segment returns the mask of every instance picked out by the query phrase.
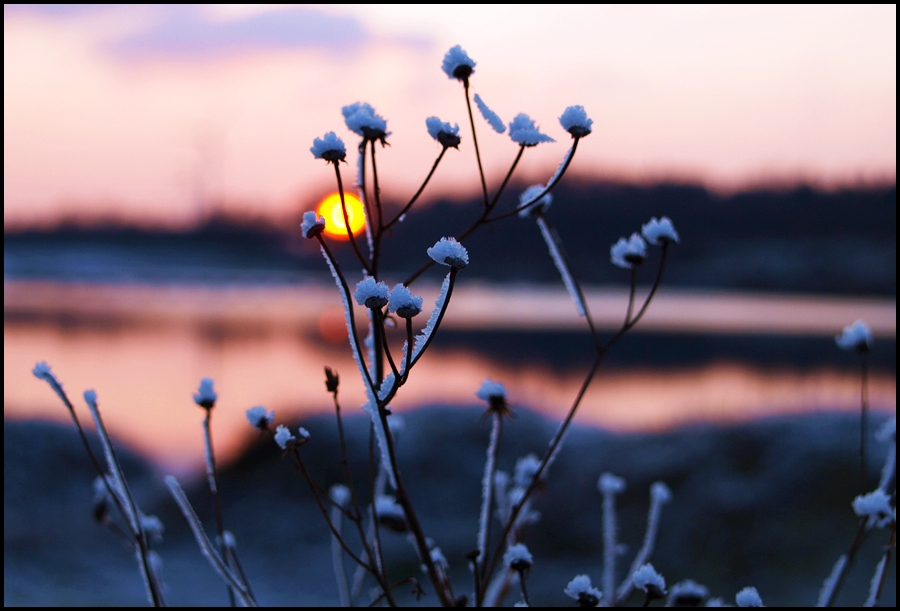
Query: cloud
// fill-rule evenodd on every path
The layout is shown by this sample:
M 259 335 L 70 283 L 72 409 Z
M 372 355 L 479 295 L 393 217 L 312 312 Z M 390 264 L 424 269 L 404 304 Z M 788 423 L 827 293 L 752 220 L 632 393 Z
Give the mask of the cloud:
M 306 7 L 291 7 L 226 19 L 217 18 L 211 11 L 199 5 L 182 5 L 146 6 L 140 8 L 105 5 L 5 5 L 4 16 L 29 15 L 47 19 L 63 20 L 126 13 L 138 20 L 140 26 L 120 35 L 114 35 L 103 43 L 103 50 L 120 59 L 133 60 L 173 59 L 178 60 L 201 60 L 242 53 L 279 49 L 302 49 L 315 48 L 338 52 L 354 52 L 376 38 L 356 17 L 331 15 L 319 10 Z M 400 44 L 410 44 L 402 39 Z
M 355 50 L 372 37 L 359 20 L 349 17 L 332 16 L 314 9 L 298 7 L 251 15 L 228 21 L 213 20 L 196 5 L 170 6 L 164 7 L 160 20 L 150 28 L 126 37 L 109 45 L 109 50 L 122 59 L 151 59 L 156 58 L 203 59 L 240 52 L 259 50 L 301 48 L 324 48 L 337 51 Z

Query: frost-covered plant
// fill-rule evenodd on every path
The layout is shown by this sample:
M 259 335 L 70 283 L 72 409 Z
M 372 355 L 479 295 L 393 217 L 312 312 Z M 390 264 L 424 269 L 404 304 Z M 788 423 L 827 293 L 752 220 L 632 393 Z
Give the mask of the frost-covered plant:
M 339 401 L 340 376 L 325 366 L 325 390 L 333 396 L 344 480 L 328 489 L 312 479 L 304 457 L 317 443 L 303 426 L 293 432 L 282 424 L 274 426 L 274 413 L 259 405 L 246 410 L 248 422 L 262 434 L 268 434 L 303 476 L 332 536 L 332 562 L 342 605 L 395 603 L 394 587 L 411 583 L 418 596 L 425 590 L 412 574 L 396 585 L 388 579 L 381 541 L 387 531 L 406 534 L 441 606 L 496 606 L 514 582 L 520 583 L 522 600 L 515 606 L 531 606 L 525 581 L 537 561 L 521 540 L 527 528 L 541 519 L 533 505 L 536 491 L 544 489 L 552 465 L 561 450 L 570 424 L 599 368 L 612 346 L 641 320 L 660 285 L 669 250 L 680 239 L 669 217 L 653 218 L 629 238 L 621 238 L 610 250 L 611 263 L 630 271 L 629 297 L 622 325 L 609 337 L 600 336 L 580 285 L 569 266 L 562 240 L 548 217 L 553 191 L 570 166 L 580 141 L 592 133 L 593 123 L 582 106 L 568 106 L 558 120 L 573 142 L 549 180 L 525 190 L 514 205 L 503 210 L 500 200 L 526 149 L 556 140 L 541 132 L 530 116 L 519 113 L 509 124 L 509 137 L 519 148 L 504 178 L 491 197 L 480 156 L 469 92 L 476 64 L 459 45 L 445 55 L 441 68 L 448 77 L 462 84 L 482 193 L 482 208 L 466 229 L 455 236 L 442 236 L 420 256 L 423 265 L 389 290 L 381 265 L 384 242 L 420 197 L 449 148 L 458 150 L 463 142 L 459 126 L 430 116 L 426 121 L 427 134 L 443 146 L 417 192 L 393 214 L 382 201 L 376 159 L 376 144 L 387 145 L 387 121 L 368 103 L 355 102 L 340 109 L 348 129 L 359 137 L 356 181 L 364 207 L 366 244 L 361 247 L 350 228 L 341 171 L 348 150 L 334 131 L 314 139 L 311 154 L 334 168 L 348 239 L 362 275 L 352 286 L 326 239 L 326 220 L 310 211 L 303 215 L 301 235 L 316 242 L 337 288 L 343 306 L 350 350 L 366 395 L 365 410 L 377 448 L 370 470 L 377 475 L 364 496 L 354 487 Z M 576 396 L 541 457 L 531 453 L 518 459 L 512 476 L 496 467 L 503 421 L 513 413 L 505 385 L 488 378 L 474 394 L 488 405 L 483 418 L 491 420 L 474 551 L 467 556 L 473 576 L 471 602 L 455 595 L 447 560 L 436 539 L 426 535 L 403 479 L 396 449 L 400 425 L 390 406 L 438 334 L 460 274 L 471 262 L 464 241 L 483 226 L 517 217 L 534 220 L 563 283 L 595 344 L 592 363 Z M 605 472 L 597 483 L 603 498 L 604 560 L 600 591 L 585 573 L 574 577 L 563 590 L 581 606 L 622 605 L 636 589 L 645 592 L 645 604 L 666 596 L 665 579 L 649 564 L 657 539 L 662 508 L 673 496 L 664 482 L 653 483 L 645 538 L 624 577 L 616 573 L 617 537 L 616 496 L 626 488 L 624 479 Z M 95 514 L 109 523 L 109 500 L 117 507 L 127 527 L 119 530 L 134 551 L 152 605 L 163 605 L 160 561 L 149 541 L 163 530 L 159 520 L 141 513 L 131 496 L 102 423 L 94 391 L 84 393 L 103 444 L 107 465 L 105 470 L 90 450 L 73 408 L 49 366 L 39 362 L 33 373 L 49 384 L 67 406 L 98 473 L 95 489 Z M 256 601 L 237 556 L 235 536 L 224 527 L 210 423 L 217 396 L 210 378 L 203 379 L 193 401 L 205 410 L 204 435 L 207 482 L 215 504 L 217 539 L 212 543 L 174 476 L 165 480 L 207 560 L 225 582 L 232 605 L 256 606 Z M 854 500 L 854 509 L 861 518 L 860 533 L 883 527 L 895 532 L 896 514 L 887 491 L 894 469 L 892 449 L 877 491 Z M 423 309 L 423 299 L 409 289 L 434 263 L 448 267 L 432 311 L 417 335 L 411 322 Z M 648 247 L 660 246 L 661 253 L 651 288 L 636 309 L 637 273 L 648 257 Z M 669 603 L 699 603 L 708 596 L 708 589 L 689 580 L 677 583 L 668 591 Z M 859 321 L 836 340 L 865 356 L 871 344 L 871 332 Z M 859 544 L 855 542 L 826 581 L 820 601 L 831 602 Z M 475 94 L 478 110 L 496 132 L 505 132 L 503 121 Z M 399 350 L 387 331 L 393 314 L 405 321 L 405 338 Z M 735 599 L 740 606 L 761 606 L 762 600 L 754 588 L 744 588 Z M 877 600 L 890 556 L 887 551 L 874 576 L 871 600 Z M 365 580 L 374 581 L 374 594 L 367 600 L 362 597 Z M 362 339 L 355 320 L 362 314 L 369 331 Z M 357 565 L 352 580 L 346 575 L 345 557 Z M 355 543 L 343 526 L 348 520 L 355 531 Z M 865 411 L 865 365 L 863 369 L 863 415 Z M 888 436 L 895 448 L 895 428 Z

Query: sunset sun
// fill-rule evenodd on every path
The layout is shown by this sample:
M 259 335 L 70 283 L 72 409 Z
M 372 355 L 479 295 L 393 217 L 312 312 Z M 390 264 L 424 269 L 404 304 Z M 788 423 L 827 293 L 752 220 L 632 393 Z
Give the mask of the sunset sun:
M 316 212 L 326 220 L 325 232 L 328 236 L 338 239 L 347 239 L 347 231 L 342 209 L 340 195 L 336 192 L 325 198 L 319 205 Z M 363 228 L 365 223 L 365 217 L 362 203 L 356 196 L 345 193 L 345 199 L 350 228 L 354 235 L 358 234 Z

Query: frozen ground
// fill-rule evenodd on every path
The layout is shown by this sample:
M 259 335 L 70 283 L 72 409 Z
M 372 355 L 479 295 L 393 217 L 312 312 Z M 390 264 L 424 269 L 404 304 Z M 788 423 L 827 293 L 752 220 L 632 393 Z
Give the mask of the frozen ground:
M 659 546 L 653 562 L 670 583 L 691 577 L 730 602 L 741 587 L 755 585 L 768 605 L 813 605 L 823 578 L 851 542 L 857 523 L 849 503 L 860 490 L 857 456 L 858 418 L 825 413 L 812 416 L 773 419 L 726 427 L 693 426 L 658 435 L 619 435 L 577 426 L 551 473 L 549 486 L 537 503 L 543 519 L 524 537 L 536 560 L 528 586 L 535 605 L 570 605 L 562 590 L 575 573 L 587 572 L 598 583 L 602 564 L 601 501 L 595 485 L 600 472 L 610 471 L 626 478 L 628 485 L 619 505 L 621 540 L 629 546 L 619 566 L 627 566 L 643 535 L 650 484 L 659 478 L 669 485 L 675 497 L 663 513 Z M 132 557 L 111 533 L 91 521 L 91 469 L 73 429 L 44 423 L 6 421 L 4 428 L 4 604 L 9 605 L 141 605 L 146 603 Z M 337 603 L 326 530 L 304 483 L 270 440 L 254 445 L 221 475 L 227 527 L 234 531 L 250 581 L 261 605 L 324 605 Z M 484 451 L 489 426 L 480 422 L 480 410 L 434 407 L 405 413 L 406 426 L 398 442 L 401 467 L 427 533 L 438 542 L 450 562 L 458 595 L 471 589 L 464 555 L 474 548 Z M 144 511 L 160 516 L 166 526 L 165 541 L 157 547 L 164 560 L 168 602 L 175 605 L 227 605 L 226 591 L 200 554 L 180 514 L 163 490 L 162 475 L 133 454 L 125 463 Z M 522 410 L 504 429 L 500 468 L 510 471 L 518 455 L 542 450 L 555 425 Z M 340 474 L 333 418 L 317 417 L 304 423 L 314 437 L 303 449 L 320 481 L 330 485 Z M 886 532 L 869 537 L 837 603 L 861 604 Z M 401 536 L 387 536 L 386 555 L 392 578 L 418 574 L 414 553 Z M 348 426 L 353 463 L 362 483 L 367 437 L 364 420 L 351 417 Z M 198 486 L 188 493 L 208 527 L 213 523 L 208 493 Z M 874 487 L 885 449 L 872 445 L 869 487 Z M 896 563 L 892 561 L 882 605 L 894 606 Z M 435 604 L 433 594 L 423 602 Z

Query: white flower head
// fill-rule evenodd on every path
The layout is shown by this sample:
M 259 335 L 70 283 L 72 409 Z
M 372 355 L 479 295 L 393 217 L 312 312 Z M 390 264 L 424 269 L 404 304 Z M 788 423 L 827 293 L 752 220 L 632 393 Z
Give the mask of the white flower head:
M 625 490 L 626 485 L 624 479 L 606 471 L 600 477 L 598 481 L 598 490 L 604 494 L 617 494 Z
M 672 497 L 672 493 L 666 484 L 658 480 L 651 485 L 651 499 L 656 502 L 664 504 L 669 502 Z
M 518 143 L 527 147 L 531 147 L 543 142 L 555 142 L 554 139 L 540 132 L 531 118 L 524 113 L 520 113 L 509 123 L 510 137 L 513 141 Z
M 545 212 L 552 205 L 552 194 L 547 192 L 533 203 L 532 205 L 522 208 L 518 213 L 520 217 L 524 218 L 541 212 Z M 519 197 L 520 207 L 533 200 L 538 196 L 545 191 L 545 186 L 541 184 L 537 184 L 529 187 L 522 192 Z
M 654 217 L 647 223 L 642 226 L 642 234 L 649 244 L 654 245 L 659 245 L 666 241 L 678 243 L 679 237 L 671 221 L 668 217 L 664 216 L 658 220 Z
M 873 342 L 873 335 L 869 326 L 862 320 L 857 320 L 851 325 L 844 328 L 841 334 L 835 337 L 835 341 L 840 348 L 846 350 L 856 350 L 860 352 L 868 351 Z
M 356 285 L 356 289 L 354 297 L 358 304 L 371 309 L 379 309 L 388 303 L 389 297 L 389 288 L 384 282 L 376 282 L 373 277 L 368 276 Z
M 614 265 L 627 269 L 631 269 L 637 265 L 640 265 L 646 258 L 646 244 L 639 234 L 633 233 L 629 239 L 621 238 L 612 246 L 610 250 L 611 260 Z
M 514 472 L 514 481 L 515 485 L 526 489 L 531 483 L 540 466 L 540 459 L 534 453 L 530 453 L 517 459 Z
M 283 425 L 278 425 L 274 437 L 277 444 L 284 450 L 288 450 L 288 444 L 296 440 L 296 438 L 292 435 L 287 427 Z
M 329 495 L 332 501 L 340 507 L 346 508 L 351 499 L 351 493 L 348 487 L 342 484 L 334 484 L 329 490 Z
M 432 259 L 438 263 L 459 269 L 466 267 L 469 262 L 467 250 L 453 237 L 446 237 L 440 239 L 435 245 L 427 249 L 427 253 Z
M 506 126 L 500 117 L 495 112 L 490 109 L 477 92 L 474 96 L 474 100 L 481 114 L 495 132 L 503 134 L 506 130 Z
M 662 598 L 665 594 L 665 579 L 655 569 L 652 564 L 648 563 L 639 567 L 632 575 L 632 580 L 635 586 L 649 595 L 654 598 Z
M 366 140 L 378 140 L 385 144 L 385 139 L 389 134 L 386 130 L 386 120 L 375 112 L 373 107 L 366 103 L 357 103 L 342 107 L 342 114 L 344 115 L 346 124 L 349 129 Z
M 458 44 L 449 50 L 444 56 L 442 64 L 442 70 L 452 79 L 457 79 L 465 83 L 474 71 L 475 63 Z
M 322 233 L 325 229 L 326 221 L 323 216 L 319 216 L 313 211 L 306 211 L 303 216 L 303 220 L 301 226 L 301 230 L 304 237 L 311 239 Z
M 271 410 L 267 412 L 266 408 L 262 406 L 256 406 L 246 410 L 246 415 L 249 421 L 252 426 L 261 430 L 261 431 L 268 430 L 274 419 L 274 411 Z
M 198 392 L 193 397 L 195 402 L 200 406 L 209 409 L 213 407 L 217 397 L 217 395 L 213 389 L 213 379 L 206 377 L 201 380 Z
M 672 606 L 698 606 L 708 597 L 709 593 L 708 588 L 693 581 L 689 579 L 678 582 L 670 587 L 669 598 L 667 605 Z
M 504 564 L 511 569 L 520 572 L 527 571 L 533 564 L 533 558 L 525 544 L 517 543 L 508 547 L 503 557 Z
M 375 509 L 380 524 L 395 532 L 404 532 L 408 529 L 408 525 L 403 508 L 399 505 L 392 496 L 381 495 L 376 498 Z
M 761 598 L 756 588 L 754 587 L 745 587 L 736 594 L 736 602 L 739 607 L 760 607 L 764 606 Z
M 430 117 L 426 119 L 426 125 L 429 135 L 441 144 L 445 148 L 453 147 L 457 149 L 461 140 L 459 136 L 459 128 L 458 124 L 452 125 L 449 123 L 440 121 L 439 117 Z
M 335 164 L 345 159 L 346 155 L 346 149 L 344 144 L 340 138 L 332 131 L 327 133 L 321 138 L 315 138 L 313 145 L 310 150 L 316 159 L 322 159 Z
M 398 283 L 390 292 L 388 309 L 402 318 L 408 319 L 414 317 L 422 311 L 423 302 L 423 298 L 417 295 L 413 295 L 406 286 Z
M 876 525 L 881 526 L 890 523 L 893 513 L 893 509 L 890 504 L 890 498 L 880 487 L 872 492 L 862 495 L 856 497 L 852 504 L 855 514 L 861 517 L 869 517 Z
M 602 593 L 597 589 L 592 586 L 591 581 L 588 575 L 582 574 L 575 577 L 570 581 L 564 591 L 566 595 L 578 601 L 579 606 L 586 607 L 596 607 L 599 603 L 602 597 Z
M 593 122 L 587 115 L 583 107 L 579 105 L 574 105 L 568 107 L 559 118 L 560 123 L 564 129 L 568 132 L 575 138 L 580 138 L 589 135 L 592 131 L 591 126 Z

